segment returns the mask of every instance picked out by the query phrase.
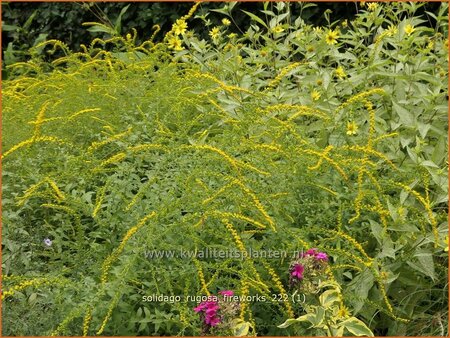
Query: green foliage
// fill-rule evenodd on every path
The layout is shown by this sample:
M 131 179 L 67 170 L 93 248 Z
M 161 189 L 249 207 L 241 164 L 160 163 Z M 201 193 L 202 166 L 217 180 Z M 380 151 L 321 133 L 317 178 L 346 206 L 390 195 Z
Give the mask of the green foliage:
M 331 286 L 331 289 L 324 291 L 319 297 L 319 305 L 312 305 L 307 310 L 307 314 L 301 316 L 295 319 L 290 319 L 277 327 L 286 328 L 294 324 L 305 322 L 310 323 L 308 335 L 313 335 L 342 336 L 350 334 L 356 336 L 373 336 L 372 331 L 360 320 L 354 317 L 350 317 L 348 311 L 342 303 L 342 297 L 339 286 L 332 283 L 324 283 L 319 287 L 323 288 Z
M 157 23 L 161 28 L 161 34 L 156 35 L 156 40 L 161 40 L 165 33 L 170 30 L 172 23 L 179 17 L 179 13 L 187 11 L 190 7 L 189 3 L 170 2 L 137 2 L 124 13 L 120 14 L 127 5 L 120 2 L 86 2 L 48 3 L 42 2 L 24 3 L 14 2 L 2 2 L 2 44 L 4 64 L 8 65 L 20 61 L 28 61 L 30 57 L 28 49 L 47 39 L 55 39 L 64 41 L 71 50 L 77 50 L 81 44 L 89 44 L 92 35 L 96 37 L 104 33 L 110 34 L 114 28 L 119 28 L 119 34 L 135 28 L 144 42 L 152 33 L 152 27 Z M 360 8 L 356 3 L 320 3 L 314 4 L 292 3 L 291 8 L 291 15 L 295 18 L 300 16 L 309 23 L 317 25 L 324 24 L 328 12 L 332 11 L 334 16 L 350 19 L 354 17 Z M 202 3 L 198 16 L 205 18 L 213 24 L 219 24 L 220 20 L 215 15 L 211 15 L 211 11 L 223 13 L 222 3 Z M 235 11 L 233 18 L 234 32 L 247 30 L 249 23 L 247 17 L 243 12 Z M 428 26 L 434 27 L 438 3 L 426 3 L 424 9 L 419 8 L 429 19 Z M 252 12 L 264 7 L 262 3 L 254 3 L 236 2 L 236 8 Z M 87 35 L 82 23 L 97 21 L 109 29 L 91 31 Z M 198 34 L 204 33 L 202 20 L 194 20 L 191 28 Z M 269 4 L 266 8 L 272 10 L 273 4 Z M 3 73 L 4 78 L 8 73 Z
M 323 27 L 313 27 L 300 16 L 292 20 L 291 7 L 307 9 L 314 4 L 263 3 L 263 13 L 228 4 L 215 12 L 230 20 L 211 22 L 202 11 L 197 14 L 209 33 L 203 37 L 190 32 L 194 11 L 181 18 L 160 42 L 138 38 L 137 30 L 126 31 L 118 14 L 112 27 L 100 22 L 89 26 L 105 35 L 75 52 L 59 40 L 39 41 L 30 50 L 31 60 L 7 65 L 10 78 L 3 83 L 3 197 L 3 335 L 205 335 L 199 315 L 192 310 L 199 303 L 187 297 L 210 295 L 226 289 L 247 297 L 265 297 L 263 301 L 242 301 L 231 332 L 236 335 L 443 335 L 447 334 L 448 247 L 447 226 L 448 181 L 447 177 L 448 5 L 443 3 L 434 15 L 435 27 L 426 26 L 422 15 L 425 3 L 373 3 L 361 8 L 353 21 L 335 21 L 328 11 Z M 303 302 L 290 282 L 290 257 L 252 257 L 251 252 L 271 251 L 295 252 L 316 247 L 330 256 L 322 294 L 305 293 Z M 237 12 L 247 18 L 250 26 L 241 34 L 234 33 L 231 24 Z M 147 295 L 180 296 L 180 301 L 144 301 Z M 206 249 L 238 254 L 225 257 L 202 256 Z M 136 10 L 131 4 L 121 12 L 123 20 Z

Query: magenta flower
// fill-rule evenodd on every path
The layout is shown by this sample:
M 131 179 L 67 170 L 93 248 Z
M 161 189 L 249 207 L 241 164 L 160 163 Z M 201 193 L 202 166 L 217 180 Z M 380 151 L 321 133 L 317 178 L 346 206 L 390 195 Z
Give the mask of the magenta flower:
M 319 249 L 315 248 L 310 248 L 312 249 L 308 249 L 304 255 L 305 256 L 315 256 L 317 254 L 317 250 Z
M 294 267 L 293 271 L 291 273 L 292 276 L 300 280 L 303 279 L 304 266 L 300 264 L 295 264 Z
M 220 323 L 220 319 L 217 315 L 217 313 L 220 308 L 219 304 L 215 301 L 203 301 L 205 302 L 201 302 L 198 306 L 194 308 L 194 311 L 198 313 L 202 312 L 204 313 L 203 317 L 206 324 L 210 326 L 215 326 Z
M 317 260 L 321 260 L 326 261 L 328 260 L 328 258 L 327 254 L 323 252 L 320 252 L 316 254 L 315 257 Z
M 234 295 L 234 292 L 231 290 L 222 290 L 224 291 L 220 291 L 219 294 L 226 296 L 229 296 L 230 297 Z
M 227 322 L 227 316 L 226 318 L 227 313 L 222 313 L 223 309 L 220 307 L 223 305 L 220 301 L 221 298 L 216 296 L 210 296 L 207 301 L 204 301 L 197 305 L 194 309 L 195 312 L 199 313 L 205 325 L 211 327 L 216 326 L 223 321 Z M 231 290 L 223 290 L 218 292 L 219 294 L 226 297 L 227 296 L 231 297 L 235 293 Z
M 214 301 L 203 301 L 205 302 L 201 302 L 198 306 L 194 308 L 194 311 L 197 312 L 205 311 L 205 310 L 217 305 L 218 304 Z
M 205 323 L 211 326 L 215 326 L 220 323 L 220 318 L 214 315 L 215 316 L 208 316 L 208 314 L 205 318 Z
M 196 308 L 195 306 L 194 311 L 198 313 L 199 312 L 200 312 L 204 310 L 206 306 L 205 302 L 200 303 Z
M 219 306 L 217 305 L 213 305 L 215 306 L 208 307 L 205 312 L 208 315 L 215 315 L 217 311 L 219 308 Z

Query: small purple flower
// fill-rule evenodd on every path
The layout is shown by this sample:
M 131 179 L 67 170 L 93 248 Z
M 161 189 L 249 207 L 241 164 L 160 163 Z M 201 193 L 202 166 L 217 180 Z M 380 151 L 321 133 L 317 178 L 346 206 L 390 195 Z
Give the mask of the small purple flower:
M 326 253 L 322 252 L 320 252 L 316 254 L 315 258 L 318 260 L 324 261 L 328 261 L 328 257 Z
M 300 264 L 295 264 L 294 267 L 293 271 L 291 273 L 292 276 L 300 280 L 303 279 L 304 266 Z
M 52 242 L 49 238 L 45 238 L 44 241 L 43 241 L 46 246 L 49 247 L 52 245 Z

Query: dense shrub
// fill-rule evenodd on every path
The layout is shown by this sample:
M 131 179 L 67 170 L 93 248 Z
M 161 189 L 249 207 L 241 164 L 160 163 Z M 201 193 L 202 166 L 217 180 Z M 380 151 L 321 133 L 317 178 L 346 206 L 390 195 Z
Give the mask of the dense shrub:
M 2 59 L 6 65 L 29 59 L 28 49 L 47 39 L 57 39 L 65 42 L 71 50 L 78 50 L 81 44 L 89 44 L 92 37 L 102 37 L 102 32 L 91 32 L 87 34 L 83 22 L 99 21 L 120 34 L 134 28 L 138 31 L 140 43 L 148 39 L 152 32 L 152 27 L 157 24 L 161 29 L 160 33 L 155 36 L 156 41 L 160 41 L 180 14 L 190 9 L 190 4 L 186 2 L 137 2 L 130 6 L 123 2 L 88 2 L 84 3 L 76 2 L 55 3 L 41 2 L 2 2 Z M 294 21 L 300 15 L 308 24 L 321 25 L 326 24 L 326 11 L 332 11 L 334 18 L 352 19 L 361 8 L 357 3 L 346 2 L 342 3 L 331 3 L 303 4 L 294 2 L 291 6 L 291 15 Z M 262 8 L 264 4 L 257 2 L 237 2 L 233 17 L 236 32 L 247 30 L 249 25 L 248 17 L 241 10 L 253 12 Z M 214 24 L 219 24 L 220 20 L 212 10 L 223 8 L 223 3 L 207 2 L 202 4 L 197 13 L 198 18 L 205 17 Z M 424 24 L 430 27 L 436 25 L 432 14 L 437 14 L 439 3 L 425 3 L 423 8 L 417 9 L 429 19 Z M 202 19 L 191 20 L 190 27 L 198 34 L 204 33 Z M 275 5 L 270 3 L 269 8 Z
M 370 3 L 351 21 L 330 21 L 325 27 L 312 27 L 299 18 L 291 22 L 288 4 L 280 2 L 262 13 L 249 11 L 250 27 L 241 35 L 228 32 L 234 12 L 232 3 L 219 10 L 225 20 L 217 27 L 205 22 L 210 37 L 204 40 L 188 30 L 195 8 L 177 21 L 162 42 L 138 42 L 136 32 L 95 40 L 76 54 L 59 40 L 43 42 L 31 49 L 32 60 L 8 66 L 11 78 L 3 83 L 3 335 L 195 335 L 206 334 L 311 335 L 373 334 L 380 335 L 447 335 L 448 240 L 447 233 L 447 116 L 448 50 L 447 3 L 441 3 L 434 29 L 421 25 L 425 21 L 415 14 L 423 3 Z M 230 294 L 265 297 L 265 301 L 225 302 L 222 298 Z M 251 252 L 305 252 L 298 257 L 253 257 Z M 148 295 L 181 296 L 181 301 L 144 301 Z M 202 256 L 206 249 L 240 254 L 224 258 Z M 200 303 L 187 297 L 221 295 L 218 299 Z M 156 249 L 176 256 L 155 257 Z M 50 55 L 60 49 L 64 57 Z

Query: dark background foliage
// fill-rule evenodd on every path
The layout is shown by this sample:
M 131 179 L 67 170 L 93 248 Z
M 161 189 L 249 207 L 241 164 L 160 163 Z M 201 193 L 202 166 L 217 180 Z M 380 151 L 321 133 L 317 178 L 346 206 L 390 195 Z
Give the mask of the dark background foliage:
M 82 22 L 100 22 L 113 26 L 121 11 L 129 3 L 123 2 L 74 2 L 61 3 L 55 2 L 2 2 L 2 57 L 6 65 L 27 59 L 29 48 L 47 39 L 57 39 L 63 41 L 73 50 L 78 50 L 80 44 L 89 44 L 93 37 L 102 33 L 87 33 L 87 27 L 82 26 Z M 176 19 L 188 12 L 193 3 L 190 2 L 138 2 L 134 3 L 126 10 L 121 19 L 121 34 L 126 34 L 134 27 L 137 31 L 140 40 L 148 39 L 152 33 L 152 26 L 156 24 L 161 25 L 161 32 L 156 36 L 155 40 L 161 40 Z M 300 16 L 308 23 L 316 25 L 326 25 L 324 11 L 333 11 L 331 16 L 334 20 L 346 18 L 350 19 L 358 12 L 360 5 L 356 2 L 329 3 L 325 2 L 303 9 L 301 3 L 296 3 L 292 8 L 292 17 Z M 240 2 L 234 9 L 235 30 L 245 31 L 249 24 L 248 17 L 240 10 L 247 10 L 255 13 L 263 8 L 262 2 Z M 197 14 L 204 15 L 211 9 L 220 9 L 226 4 L 222 2 L 204 2 Z M 190 20 L 190 27 L 198 33 L 206 35 L 203 22 L 199 18 Z M 426 15 L 426 11 L 436 12 L 440 3 L 428 3 L 421 10 L 429 20 L 429 25 L 435 24 L 430 16 Z M 207 17 L 213 23 L 219 23 L 223 15 L 211 12 L 215 14 Z

